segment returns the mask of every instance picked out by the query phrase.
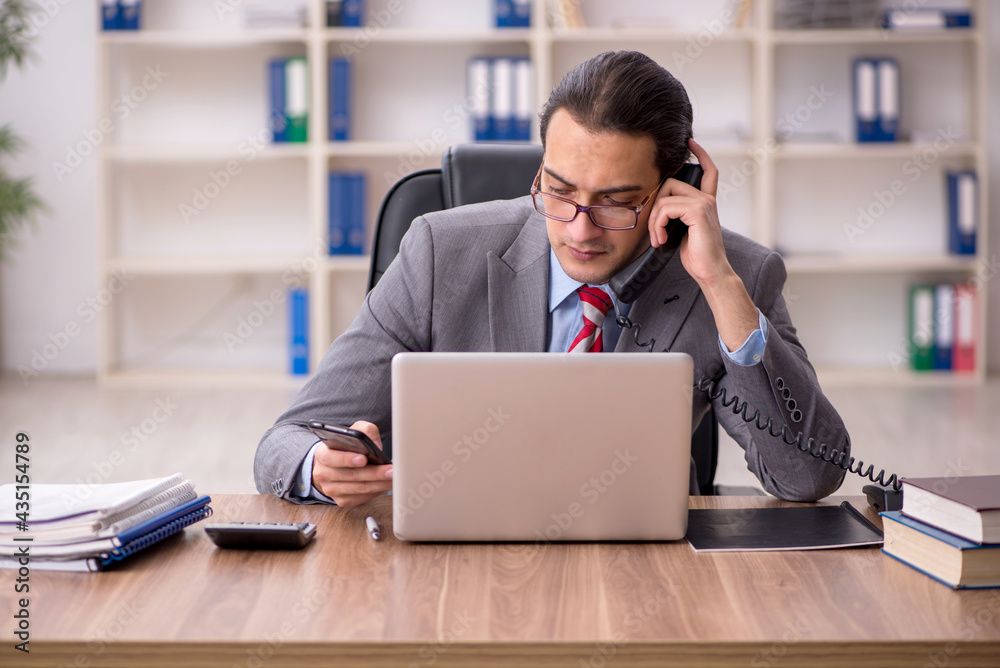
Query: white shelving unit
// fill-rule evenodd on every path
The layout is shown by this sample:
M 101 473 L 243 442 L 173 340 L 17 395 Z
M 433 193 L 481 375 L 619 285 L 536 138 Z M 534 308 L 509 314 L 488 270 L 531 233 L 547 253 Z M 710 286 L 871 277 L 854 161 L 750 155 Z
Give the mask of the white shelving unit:
M 885 33 L 880 30 L 775 30 L 773 0 L 757 0 L 748 26 L 718 30 L 729 0 L 692 3 L 627 0 L 581 3 L 590 27 L 574 31 L 549 27 L 546 3 L 535 0 L 531 29 L 492 29 L 491 0 L 434 0 L 416 4 L 368 0 L 369 26 L 359 29 L 325 28 L 323 0 L 311 0 L 308 29 L 243 30 L 238 11 L 217 14 L 213 4 L 194 0 L 146 0 L 143 32 L 101 33 L 98 40 L 99 116 L 115 126 L 99 145 L 100 281 L 125 276 L 128 286 L 103 311 L 100 380 L 117 385 L 295 385 L 301 382 L 288 374 L 284 305 L 266 303 L 294 283 L 309 287 L 311 365 L 352 320 L 362 302 L 369 258 L 326 255 L 327 174 L 334 169 L 364 170 L 369 175 L 368 215 L 370 230 L 384 194 L 395 179 L 418 169 L 438 166 L 443 149 L 472 136 L 463 114 L 466 60 L 473 55 L 528 55 L 534 63 L 536 107 L 568 69 L 601 51 L 627 48 L 645 51 L 684 82 L 695 106 L 695 134 L 722 170 L 719 203 L 723 224 L 784 252 L 789 276 L 786 301 L 824 383 L 961 384 L 981 382 L 985 376 L 985 281 L 979 295 L 980 352 L 974 374 L 915 374 L 889 365 L 906 337 L 906 285 L 918 281 L 971 280 L 987 259 L 986 44 L 982 28 L 918 34 Z M 936 128 L 956 129 L 961 134 L 933 159 L 902 200 L 851 244 L 842 227 L 914 158 L 936 150 L 932 140 L 859 146 L 850 139 L 850 63 L 857 55 L 889 55 L 901 61 L 904 132 L 932 134 Z M 266 127 L 266 61 L 273 56 L 307 56 L 312 76 L 308 143 L 269 145 Z M 975 166 L 981 180 L 978 254 L 970 259 L 946 254 L 943 169 Z M 355 57 L 354 142 L 327 142 L 327 61 L 347 51 Z M 650 18 L 629 28 L 612 27 L 615 14 Z M 825 85 L 830 100 L 809 107 L 810 90 Z M 985 23 L 986 1 L 971 2 L 979 27 Z M 150 68 L 166 73 L 153 88 L 143 85 Z M 790 134 L 780 120 L 806 108 Z M 199 192 L 206 207 L 188 216 Z M 238 174 L 213 179 L 235 162 Z

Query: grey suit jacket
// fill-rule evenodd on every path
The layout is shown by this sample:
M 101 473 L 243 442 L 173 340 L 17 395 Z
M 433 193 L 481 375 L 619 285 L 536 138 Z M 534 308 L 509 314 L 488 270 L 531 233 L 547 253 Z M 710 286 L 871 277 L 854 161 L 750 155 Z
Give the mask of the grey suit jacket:
M 398 351 L 545 351 L 547 346 L 549 247 L 544 218 L 534 211 L 529 196 L 514 200 L 477 204 L 429 214 L 415 220 L 402 241 L 399 254 L 368 297 L 351 327 L 331 345 L 319 366 L 290 407 L 264 435 L 256 452 L 254 471 L 258 491 L 300 501 L 289 495 L 304 459 L 316 438 L 298 424 L 313 418 L 346 426 L 363 419 L 378 425 L 386 451 L 391 455 L 390 361 Z M 779 255 L 740 235 L 723 230 L 728 259 L 770 326 L 764 354 L 759 364 L 741 367 L 722 353 L 712 313 L 698 286 L 675 257 L 631 308 L 630 319 L 642 327 L 640 340 L 655 339 L 655 351 L 683 351 L 694 357 L 694 380 L 713 376 L 724 366 L 720 387 L 749 405 L 748 418 L 757 410 L 781 424 L 842 450 L 849 448 L 849 438 L 842 420 L 820 390 L 813 370 L 792 326 L 781 292 L 787 274 Z M 843 480 L 844 470 L 813 458 L 745 421 L 717 398 L 715 408 L 719 422 L 744 450 L 747 465 L 768 491 L 783 499 L 806 501 L 832 494 Z M 697 425 L 711 401 L 705 392 L 694 391 L 692 424 Z M 614 352 L 641 352 L 628 330 L 624 331 Z

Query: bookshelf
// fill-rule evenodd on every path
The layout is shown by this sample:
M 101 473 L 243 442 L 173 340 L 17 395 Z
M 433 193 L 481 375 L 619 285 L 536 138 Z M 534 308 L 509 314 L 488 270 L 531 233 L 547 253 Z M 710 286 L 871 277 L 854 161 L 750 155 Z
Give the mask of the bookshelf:
M 128 288 L 103 308 L 99 379 L 114 386 L 297 386 L 302 380 L 288 373 L 285 307 L 267 308 L 270 296 L 293 285 L 309 287 L 310 364 L 314 367 L 331 341 L 348 326 L 363 301 L 369 258 L 326 255 L 327 174 L 332 170 L 361 170 L 368 174 L 367 226 L 371 232 L 380 201 L 396 177 L 437 165 L 446 146 L 471 139 L 470 124 L 445 121 L 445 111 L 465 97 L 465 62 L 474 55 L 531 56 L 536 107 L 570 67 L 606 49 L 642 49 L 682 79 L 695 105 L 695 134 L 722 170 L 722 182 L 732 187 L 718 198 L 723 224 L 784 253 L 789 276 L 785 299 L 824 384 L 966 385 L 985 379 L 986 286 L 982 280 L 978 304 L 979 353 L 973 374 L 913 373 L 888 364 L 906 331 L 906 287 L 914 281 L 971 281 L 988 266 L 986 118 L 986 1 L 971 1 L 978 27 L 937 33 L 885 33 L 880 30 L 780 30 L 773 27 L 775 0 L 757 0 L 745 27 L 717 29 L 728 0 L 699 3 L 595 0 L 581 5 L 590 27 L 575 30 L 551 27 L 549 3 L 534 0 L 531 29 L 492 29 L 491 0 L 439 0 L 416 7 L 387 0 L 367 0 L 367 28 L 326 28 L 323 0 L 309 0 L 310 26 L 299 29 L 243 29 L 238 11 L 222 16 L 200 0 L 145 0 L 142 32 L 101 32 L 97 41 L 99 119 L 111 119 L 116 127 L 99 144 L 99 265 L 102 285 L 124 274 Z M 861 146 L 850 141 L 850 63 L 855 56 L 872 54 L 896 57 L 903 71 L 903 131 L 918 134 L 913 142 Z M 266 138 L 266 62 L 271 57 L 306 56 L 310 63 L 309 142 L 271 145 Z M 944 168 L 975 167 L 980 181 L 977 256 L 959 257 L 945 253 Z M 933 129 L 948 126 L 960 131 L 913 185 L 903 200 L 852 244 L 841 229 L 906 162 L 934 150 Z M 327 142 L 327 61 L 348 51 L 355 55 L 354 141 Z M 195 199 L 232 160 L 240 171 L 187 221 L 178 210 Z M 141 87 L 149 66 L 168 73 L 121 117 L 120 99 Z M 261 323 L 234 348 L 223 341 L 256 312 Z M 810 113 L 792 133 L 780 130 L 780 119 L 806 106 Z M 830 102 L 807 107 L 810 87 L 825 84 Z M 617 10 L 627 15 L 623 26 L 614 17 Z

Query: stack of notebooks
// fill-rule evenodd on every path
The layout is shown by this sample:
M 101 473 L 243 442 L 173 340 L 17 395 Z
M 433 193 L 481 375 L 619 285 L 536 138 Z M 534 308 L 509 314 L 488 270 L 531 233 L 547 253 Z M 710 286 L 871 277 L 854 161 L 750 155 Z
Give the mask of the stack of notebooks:
M 89 485 L 77 484 L 30 484 L 28 522 L 23 522 L 23 511 L 16 513 L 17 498 L 14 484 L 0 486 L 0 568 L 19 568 L 25 566 L 38 570 L 93 571 L 102 570 L 210 515 L 210 497 L 196 495 L 193 483 L 178 473 L 169 477 L 128 482 Z
M 882 512 L 885 541 L 883 552 L 954 588 L 977 588 L 1000 587 L 1000 475 L 962 477 L 903 479 L 903 498 L 902 511 Z

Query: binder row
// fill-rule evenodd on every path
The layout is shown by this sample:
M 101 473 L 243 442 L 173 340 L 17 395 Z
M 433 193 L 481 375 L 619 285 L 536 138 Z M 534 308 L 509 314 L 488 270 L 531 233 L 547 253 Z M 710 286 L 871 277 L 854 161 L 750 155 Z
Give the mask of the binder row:
M 365 7 L 364 0 L 327 0 L 326 5 L 326 27 L 360 27 L 364 25 Z
M 971 11 L 962 9 L 917 8 L 910 7 L 905 9 L 898 9 L 886 11 L 883 16 L 883 27 L 888 30 L 899 31 L 920 31 L 950 29 L 968 29 L 974 27 L 974 20 Z
M 289 293 L 289 335 L 290 357 L 290 371 L 292 375 L 306 375 L 309 371 L 309 324 L 308 301 L 308 290 L 304 288 L 290 288 Z
M 910 360 L 912 369 L 916 371 L 945 371 L 970 372 L 974 370 L 978 341 L 977 312 L 978 290 L 975 284 L 938 284 L 934 285 L 913 285 L 910 290 L 909 317 Z
M 494 0 L 494 11 L 497 28 L 528 28 L 531 24 L 531 0 Z
M 329 77 L 328 93 L 329 97 L 329 140 L 334 141 L 349 141 L 352 137 L 352 105 L 353 77 L 351 61 L 345 58 L 334 58 L 329 61 L 328 73 Z
M 272 141 L 276 143 L 299 143 L 306 142 L 308 138 L 308 63 L 304 57 L 270 59 L 268 66 L 269 111 L 268 126 L 272 134 Z
M 974 255 L 976 251 L 976 243 L 979 211 L 978 202 L 978 179 L 975 170 L 946 171 L 949 230 L 949 249 L 951 253 L 959 255 Z
M 366 173 L 360 172 L 331 172 L 329 176 L 329 216 L 328 220 L 329 248 L 329 255 L 363 255 L 366 237 L 365 222 L 365 208 L 367 185 Z
M 122 30 L 140 30 L 141 0 L 101 0 L 102 26 L 103 31 Z
M 900 108 L 900 72 L 898 62 L 892 58 L 859 58 L 854 60 L 854 106 L 856 133 L 856 140 L 861 143 L 880 142 L 894 142 L 898 140 Z
M 473 124 L 473 140 L 478 141 L 530 141 L 533 110 L 532 95 L 533 66 L 529 58 L 523 57 L 476 57 L 469 60 L 467 67 L 467 92 Z

